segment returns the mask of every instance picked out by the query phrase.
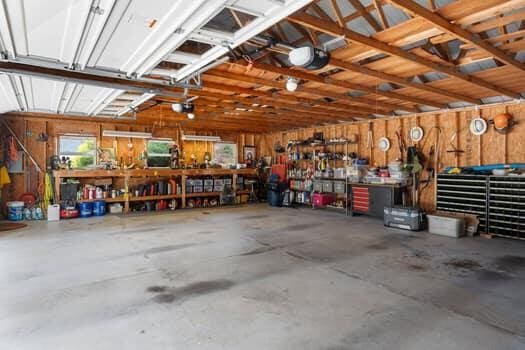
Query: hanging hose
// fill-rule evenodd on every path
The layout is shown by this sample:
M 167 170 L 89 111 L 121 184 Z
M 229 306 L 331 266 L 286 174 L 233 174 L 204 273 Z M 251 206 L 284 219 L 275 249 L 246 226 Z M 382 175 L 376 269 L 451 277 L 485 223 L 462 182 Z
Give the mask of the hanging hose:
M 43 198 L 41 202 L 43 212 L 47 214 L 47 210 L 48 206 L 54 199 L 54 193 L 51 178 L 49 174 L 50 173 L 46 173 L 44 179 L 44 189 Z

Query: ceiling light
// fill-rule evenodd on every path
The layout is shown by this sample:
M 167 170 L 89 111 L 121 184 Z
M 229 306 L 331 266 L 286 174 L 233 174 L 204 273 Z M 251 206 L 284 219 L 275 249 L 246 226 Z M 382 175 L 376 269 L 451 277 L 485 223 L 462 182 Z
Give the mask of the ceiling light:
M 288 77 L 286 83 L 286 89 L 291 92 L 295 91 L 297 89 L 298 85 L 298 81 L 297 79 L 292 77 Z
M 197 135 L 196 135 L 183 135 L 182 138 L 182 140 L 187 141 L 201 141 L 216 142 L 220 142 L 221 140 L 222 139 L 218 136 Z
M 103 130 L 102 136 L 107 137 L 112 137 L 133 138 L 137 138 L 148 139 L 152 138 L 152 133 L 144 132 L 119 131 L 115 130 Z
M 183 110 L 183 105 L 179 103 L 173 103 L 171 106 L 172 110 L 177 113 L 181 113 Z
M 193 113 L 188 113 L 187 116 L 188 119 L 193 120 L 195 118 L 195 114 Z
M 329 54 L 322 50 L 315 48 L 306 46 L 291 50 L 289 53 L 289 60 L 292 65 L 308 69 L 309 70 L 316 70 L 322 68 L 328 64 L 329 60 Z

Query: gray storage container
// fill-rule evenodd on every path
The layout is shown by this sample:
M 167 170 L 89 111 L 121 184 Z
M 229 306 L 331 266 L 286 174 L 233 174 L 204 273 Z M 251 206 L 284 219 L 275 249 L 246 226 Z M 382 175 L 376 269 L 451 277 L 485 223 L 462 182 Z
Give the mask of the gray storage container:
M 423 211 L 419 208 L 398 206 L 392 207 L 384 207 L 384 226 L 399 228 L 414 231 L 419 231 L 425 228 L 425 215 Z
M 322 192 L 330 193 L 334 192 L 334 185 L 333 181 L 328 180 L 324 180 L 323 182 L 322 180 Z
M 334 192 L 337 193 L 345 193 L 345 189 L 346 183 L 343 181 L 334 181 Z
M 317 180 L 316 179 L 313 183 L 313 190 L 316 192 L 321 192 L 323 191 L 323 187 L 321 181 Z
M 428 219 L 429 227 L 429 233 L 451 237 L 457 238 L 465 235 L 465 222 L 464 218 L 444 216 L 438 215 L 427 215 Z

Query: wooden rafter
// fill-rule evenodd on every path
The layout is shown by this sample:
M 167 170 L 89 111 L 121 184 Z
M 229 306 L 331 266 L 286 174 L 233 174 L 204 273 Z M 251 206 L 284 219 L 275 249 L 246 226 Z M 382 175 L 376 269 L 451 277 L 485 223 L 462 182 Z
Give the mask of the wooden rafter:
M 337 0 L 330 0 L 331 7 L 336 19 L 336 20 L 340 27 L 345 27 L 346 23 L 347 22 L 345 22 L 340 9 L 337 3 Z
M 411 0 L 388 0 L 392 3 L 415 15 L 420 16 L 442 30 L 466 42 L 471 44 L 477 48 L 485 51 L 500 61 L 523 71 L 525 71 L 525 64 L 521 63 L 505 53 L 486 42 L 480 39 L 475 35 L 456 24 L 451 23 L 447 20 L 438 14 L 428 10 L 424 7 Z
M 346 62 L 332 58 L 330 63 L 336 66 L 351 71 L 374 77 L 401 85 L 425 91 L 444 96 L 448 96 L 457 100 L 477 104 L 481 104 L 480 100 L 468 96 L 443 89 L 436 88 L 429 85 L 416 83 L 411 80 L 411 79 L 400 77 L 390 74 L 374 70 L 355 64 Z
M 375 30 L 379 32 L 383 29 L 370 14 L 366 9 L 361 3 L 359 0 L 348 0 L 354 8 Z
M 373 87 L 369 87 L 353 83 L 346 80 L 340 80 L 328 77 L 323 77 L 300 70 L 270 66 L 262 63 L 257 63 L 253 66 L 259 69 L 290 76 L 305 80 L 323 84 L 329 86 L 336 86 L 353 90 L 361 91 L 403 101 L 424 105 L 428 105 L 440 108 L 446 108 L 445 104 L 430 101 L 403 95 L 390 91 L 384 91 L 378 90 Z M 378 105 L 383 109 L 384 108 L 396 109 L 410 111 L 417 111 L 417 109 L 404 106 L 397 105 L 382 101 L 380 101 Z M 355 99 L 355 101 L 362 101 L 367 104 L 373 103 L 374 105 L 377 104 L 377 100 L 360 96 L 359 99 Z
M 301 79 L 332 86 L 336 86 L 353 90 L 363 91 L 369 93 L 378 95 L 403 101 L 410 101 L 417 104 L 426 105 L 438 105 L 437 108 L 446 108 L 446 105 L 441 103 L 431 102 L 427 100 L 410 97 L 390 91 L 384 91 L 378 90 L 373 87 L 368 87 L 356 84 L 346 80 L 340 80 L 328 77 L 324 77 L 311 73 L 306 72 L 301 70 L 277 67 L 257 62 L 253 67 L 267 71 L 295 77 Z M 366 99 L 367 103 L 377 104 L 382 107 L 393 107 L 396 109 L 417 111 L 417 109 L 403 106 L 388 104 L 387 102 L 374 100 L 375 99 Z M 365 99 L 361 95 L 360 100 Z
M 348 114 L 352 106 L 346 105 L 345 104 L 325 102 L 320 100 L 304 98 L 296 96 L 279 94 L 278 92 L 263 91 L 251 88 L 245 88 L 234 85 L 214 83 L 216 82 L 207 81 L 205 75 L 205 89 L 212 89 L 224 91 L 229 91 L 248 95 L 257 96 L 261 98 L 266 99 L 270 102 L 275 101 L 279 101 L 284 103 L 301 104 L 309 108 L 315 108 L 315 107 L 324 109 L 327 113 L 338 114 L 344 116 Z M 362 112 L 367 113 L 366 111 L 362 111 L 356 106 L 353 112 Z
M 361 14 L 357 11 L 356 11 L 348 15 L 343 18 L 345 23 L 347 23 L 360 17 L 361 17 Z M 374 10 L 374 6 L 375 5 L 371 4 L 365 7 L 366 12 L 369 12 Z
M 335 36 L 344 36 L 346 40 L 355 42 L 369 47 L 389 55 L 396 56 L 421 65 L 433 70 L 447 74 L 461 80 L 484 88 L 495 92 L 499 95 L 508 96 L 514 98 L 520 98 L 520 94 L 502 87 L 493 84 L 471 75 L 460 72 L 456 68 L 432 61 L 399 48 L 373 38 L 365 36 L 345 28 L 340 28 L 336 23 L 322 20 L 313 16 L 302 13 L 289 16 L 288 20 L 326 33 Z
M 389 26 L 388 20 L 384 12 L 382 5 L 381 0 L 373 0 L 373 3 L 376 10 L 379 18 L 384 29 L 387 29 Z
M 374 109 L 369 107 L 372 101 L 368 99 L 364 100 L 354 97 L 348 95 L 330 92 L 325 90 L 309 88 L 299 85 L 296 91 L 302 92 L 323 97 L 327 97 L 355 104 L 357 101 L 365 106 L 352 106 L 348 105 L 347 108 L 351 107 L 355 111 L 361 111 L 365 113 L 375 113 Z M 282 89 L 284 88 L 285 82 L 279 82 L 272 80 L 258 78 L 256 77 L 222 71 L 214 70 L 206 73 L 208 76 L 217 77 L 255 84 Z M 391 115 L 392 108 L 381 106 L 382 110 L 387 110 Z M 404 107 L 402 106 L 397 106 L 396 110 Z

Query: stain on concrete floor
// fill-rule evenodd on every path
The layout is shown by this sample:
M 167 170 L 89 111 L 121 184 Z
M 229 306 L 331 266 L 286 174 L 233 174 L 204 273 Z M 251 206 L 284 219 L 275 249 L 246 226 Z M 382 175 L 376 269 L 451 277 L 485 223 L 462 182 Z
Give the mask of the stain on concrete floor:
M 147 291 L 151 293 L 159 293 L 153 297 L 153 300 L 158 303 L 173 303 L 177 301 L 180 302 L 190 298 L 208 294 L 229 289 L 235 285 L 233 281 L 225 279 L 219 279 L 215 280 L 203 281 L 191 283 L 183 287 L 169 288 L 165 286 L 154 286 L 148 287 Z

